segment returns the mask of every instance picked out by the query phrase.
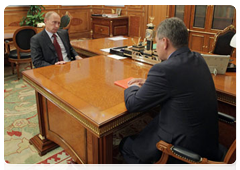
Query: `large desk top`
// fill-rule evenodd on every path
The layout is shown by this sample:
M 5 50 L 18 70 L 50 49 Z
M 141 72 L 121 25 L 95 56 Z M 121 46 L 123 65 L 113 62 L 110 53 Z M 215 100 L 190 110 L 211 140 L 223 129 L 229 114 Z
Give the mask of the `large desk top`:
M 95 53 L 96 55 L 103 54 L 107 54 L 104 52 L 100 50 L 102 49 L 111 48 L 125 46 L 133 46 L 132 38 L 123 36 L 119 36 L 119 37 L 123 37 L 127 38 L 127 39 L 116 41 L 111 40 L 109 39 L 110 37 L 107 38 L 91 39 L 79 41 L 71 41 L 71 45 L 76 49 L 82 50 L 88 52 Z M 133 40 L 136 42 L 138 42 L 138 38 L 134 37 Z
M 120 41 L 113 41 L 108 38 L 93 39 L 81 41 L 72 41 L 71 43 L 74 48 L 86 51 L 97 54 L 107 54 L 100 50 L 102 49 L 116 47 L 125 46 L 129 46 L 133 45 L 133 43 L 130 37 L 127 37 L 127 39 Z M 228 72 L 224 75 L 220 75 L 214 76 L 213 74 L 213 79 L 215 84 L 216 90 L 221 93 L 224 93 L 228 95 L 236 98 L 236 73 L 230 72 Z M 227 103 L 230 103 L 234 105 L 236 105 L 236 102 L 234 101 L 230 101 Z M 134 41 L 137 42 L 137 38 L 134 38 Z
M 212 76 L 214 81 L 216 90 L 220 92 L 223 92 L 236 97 L 236 73 L 234 72 L 226 72 L 225 75 L 218 75 L 214 76 L 214 75 Z
M 125 114 L 126 112 L 123 93 L 124 89 L 115 85 L 114 86 L 114 81 L 124 79 L 130 77 L 137 77 L 146 78 L 149 70 L 153 66 L 141 63 L 130 59 L 120 60 L 116 60 L 103 55 L 101 56 L 92 57 L 81 60 L 70 62 L 64 65 L 50 66 L 26 71 L 22 72 L 26 80 L 30 79 L 35 85 L 42 89 L 44 89 L 57 99 L 63 102 L 66 106 L 71 108 L 79 115 L 88 121 L 92 122 L 96 127 L 100 127 L 114 119 Z M 91 49 L 91 52 L 101 53 L 100 49 L 126 45 L 131 45 L 132 43 L 131 38 L 119 41 L 113 41 L 106 38 L 82 41 L 72 43 L 75 47 L 79 46 L 83 49 L 87 50 Z M 236 98 L 236 73 L 227 73 L 223 75 L 212 76 L 215 83 L 216 90 L 221 93 L 231 96 L 232 98 Z M 229 102 L 229 103 L 234 105 L 234 103 Z
M 77 60 L 63 65 L 51 66 L 25 71 L 23 73 L 23 79 L 33 86 L 38 91 L 46 96 L 48 96 L 49 100 L 55 100 L 63 103 L 62 106 L 65 110 L 71 110 L 70 114 L 82 121 L 86 122 L 86 126 L 91 126 L 90 128 L 98 129 L 94 132 L 100 136 L 105 130 L 101 129 L 101 126 L 105 125 L 113 120 L 119 119 L 119 116 L 124 118 L 120 121 L 127 121 L 130 117 L 125 117 L 127 115 L 124 101 L 124 89 L 118 86 L 114 85 L 114 81 L 132 77 L 139 77 L 146 78 L 148 72 L 151 66 L 139 63 L 131 60 L 123 61 L 116 60 L 105 56 L 95 56 L 97 57 L 92 57 L 81 60 Z M 111 126 L 116 123 L 122 124 L 118 122 L 113 122 Z

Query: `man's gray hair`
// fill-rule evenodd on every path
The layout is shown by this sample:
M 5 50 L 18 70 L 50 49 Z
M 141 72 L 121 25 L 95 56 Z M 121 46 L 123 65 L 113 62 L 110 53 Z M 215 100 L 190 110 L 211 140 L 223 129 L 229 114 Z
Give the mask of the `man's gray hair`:
M 49 19 L 52 14 L 55 14 L 60 15 L 54 11 L 50 11 L 45 14 L 45 19 Z
M 178 48 L 185 46 L 188 46 L 188 31 L 184 23 L 181 19 L 174 17 L 173 18 L 169 18 L 163 21 L 158 25 L 157 32 L 157 38 L 160 39 L 164 37 L 168 38 L 171 42 L 173 46 L 173 47 Z

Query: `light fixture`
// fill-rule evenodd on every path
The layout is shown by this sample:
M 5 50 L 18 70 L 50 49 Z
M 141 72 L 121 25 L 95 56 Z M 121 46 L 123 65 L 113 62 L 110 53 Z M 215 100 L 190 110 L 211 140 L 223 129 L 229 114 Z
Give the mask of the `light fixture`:
M 228 64 L 227 71 L 228 72 L 236 72 L 236 65 L 231 62 L 234 60 L 230 60 Z M 230 46 L 234 48 L 236 48 L 236 33 L 235 33 L 230 42 Z
M 231 46 L 235 48 L 236 48 L 236 33 L 232 38 L 230 43 L 230 47 Z

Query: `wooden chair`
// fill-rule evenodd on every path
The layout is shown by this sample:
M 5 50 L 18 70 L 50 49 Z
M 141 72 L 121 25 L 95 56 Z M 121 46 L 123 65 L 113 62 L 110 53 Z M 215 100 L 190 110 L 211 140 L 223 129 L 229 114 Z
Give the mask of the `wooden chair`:
M 8 55 L 10 52 L 10 46 L 14 45 L 13 44 L 13 41 L 10 39 L 6 39 L 8 40 L 4 40 L 4 49 L 6 54 Z M 10 28 L 11 27 L 15 28 L 13 27 L 19 27 L 20 26 L 20 22 L 18 21 L 16 21 L 11 23 L 7 26 Z
M 158 162 L 155 163 L 158 164 L 165 164 L 168 162 L 169 156 L 173 157 L 179 160 L 189 164 L 230 164 L 235 162 L 236 158 L 236 135 L 235 138 L 232 143 L 230 147 L 227 149 L 221 145 L 220 149 L 223 153 L 225 152 L 226 153 L 223 160 L 219 162 L 210 160 L 207 159 L 202 157 L 196 153 L 193 152 L 181 147 L 170 144 L 162 140 L 157 143 L 156 146 L 161 152 L 162 150 L 162 155 Z M 232 126 L 236 128 L 236 119 L 233 117 L 219 112 L 219 120 L 224 122 L 228 124 L 228 126 Z
M 232 38 L 236 32 L 236 30 L 234 26 L 232 25 L 229 26 L 224 29 L 225 30 L 220 31 L 216 34 L 214 38 L 214 42 L 212 47 L 212 51 L 210 53 L 214 54 L 225 55 L 232 55 L 233 49 L 234 48 L 230 46 L 230 42 Z
M 70 29 L 72 17 L 68 11 L 66 11 L 65 15 L 62 16 L 61 19 L 60 29 L 64 29 L 69 30 Z
M 32 64 L 30 46 L 30 41 L 31 37 L 37 33 L 37 32 L 36 28 L 28 26 L 24 27 L 21 27 L 14 32 L 13 39 L 13 43 L 16 49 L 16 50 L 9 51 L 9 53 L 8 55 L 9 59 L 8 59 L 11 64 L 12 70 L 13 75 L 14 73 L 14 64 L 16 64 L 18 79 L 20 79 L 19 66 L 20 63 L 30 63 L 30 67 L 32 68 Z

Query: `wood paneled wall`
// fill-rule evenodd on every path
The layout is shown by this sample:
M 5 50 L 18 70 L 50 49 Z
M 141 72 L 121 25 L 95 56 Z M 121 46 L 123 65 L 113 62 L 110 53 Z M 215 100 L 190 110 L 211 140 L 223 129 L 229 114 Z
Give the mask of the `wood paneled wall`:
M 4 11 L 4 27 L 10 26 L 14 26 L 18 24 L 19 24 L 20 20 L 21 22 L 22 17 L 27 15 L 28 8 L 26 7 L 6 7 Z
M 168 17 L 168 10 L 169 10 L 167 5 L 127 5 L 119 7 L 113 6 L 98 5 L 76 6 L 49 5 L 44 5 L 45 9 L 43 12 L 54 11 L 61 15 L 60 16 L 64 15 L 68 10 L 73 18 L 71 27 L 69 31 L 70 37 L 72 39 L 87 38 L 91 38 L 91 14 L 108 14 L 112 12 L 112 9 L 116 11 L 116 8 L 122 8 L 121 15 L 129 16 L 129 30 L 128 35 L 134 37 L 145 37 L 145 32 L 147 23 L 149 23 L 149 16 L 154 16 L 155 18 L 153 22 L 156 27 L 163 20 Z M 4 26 L 15 25 L 19 23 L 23 16 L 26 16 L 29 7 L 16 6 L 14 7 L 6 7 L 4 11 Z

